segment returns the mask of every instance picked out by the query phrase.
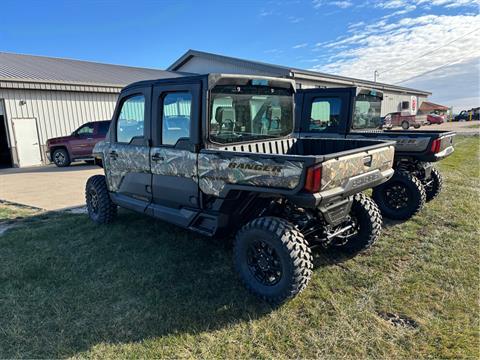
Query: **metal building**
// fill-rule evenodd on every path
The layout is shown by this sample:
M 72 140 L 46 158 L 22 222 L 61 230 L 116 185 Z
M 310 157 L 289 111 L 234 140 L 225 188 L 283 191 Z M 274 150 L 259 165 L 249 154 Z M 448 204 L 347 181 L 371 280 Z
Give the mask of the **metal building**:
M 189 50 L 172 64 L 167 70 L 172 71 L 179 71 L 202 74 L 211 72 L 230 73 L 236 73 L 285 77 L 294 79 L 299 88 L 347 87 L 356 86 L 379 90 L 384 93 L 384 98 L 382 102 L 382 116 L 392 112 L 402 111 L 402 102 L 405 107 L 407 102 L 411 104 L 414 97 L 418 108 L 427 98 L 431 94 L 430 92 L 382 83 L 328 74 L 312 71 L 282 66 L 236 58 L 194 50 Z
M 135 81 L 165 77 L 166 75 L 177 76 L 176 74 L 160 70 L 113 65 L 82 61 L 7 53 L 0 53 L 0 167 L 13 167 L 37 165 L 46 163 L 45 145 L 48 138 L 68 135 L 85 122 L 111 119 L 118 94 L 124 86 Z

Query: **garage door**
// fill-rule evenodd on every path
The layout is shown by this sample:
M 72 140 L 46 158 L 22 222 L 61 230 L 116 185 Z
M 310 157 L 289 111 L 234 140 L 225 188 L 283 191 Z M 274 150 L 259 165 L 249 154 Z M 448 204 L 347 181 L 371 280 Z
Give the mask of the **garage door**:
M 21 167 L 37 165 L 41 165 L 41 157 L 36 118 L 14 118 L 12 121 L 19 163 Z

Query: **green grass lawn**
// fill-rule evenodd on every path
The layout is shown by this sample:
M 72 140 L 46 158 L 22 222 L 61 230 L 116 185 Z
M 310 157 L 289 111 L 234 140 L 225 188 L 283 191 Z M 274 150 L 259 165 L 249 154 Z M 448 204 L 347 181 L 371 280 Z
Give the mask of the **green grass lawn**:
M 232 267 L 230 245 L 206 239 L 168 224 L 128 212 L 121 212 L 116 222 L 109 226 L 96 226 L 81 214 L 39 216 L 10 230 L 0 238 L 0 358 L 64 357 L 129 358 L 147 357 L 246 358 L 344 358 L 372 357 L 379 358 L 479 358 L 479 256 L 479 137 L 458 137 L 455 154 L 439 164 L 446 181 L 443 193 L 410 222 L 388 226 L 379 242 L 366 254 L 350 259 L 317 255 L 313 278 L 306 290 L 294 300 L 276 309 L 258 301 L 242 287 Z M 415 326 L 396 326 L 385 319 L 384 313 L 391 313 L 413 320 Z

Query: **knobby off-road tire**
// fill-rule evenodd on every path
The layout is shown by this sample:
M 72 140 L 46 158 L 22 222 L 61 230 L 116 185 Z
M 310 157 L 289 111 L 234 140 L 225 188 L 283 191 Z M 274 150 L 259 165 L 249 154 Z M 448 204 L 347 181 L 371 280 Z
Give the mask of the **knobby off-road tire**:
M 354 198 L 350 215 L 355 223 L 356 234 L 349 238 L 347 242 L 337 247 L 340 251 L 353 255 L 365 251 L 373 245 L 380 236 L 382 228 L 382 217 L 379 208 L 373 200 L 367 196 L 359 192 Z
M 426 193 L 423 185 L 419 179 L 408 172 L 396 171 L 391 179 L 385 183 L 374 188 L 372 194 L 372 198 L 377 204 L 384 217 L 397 220 L 406 220 L 410 218 L 420 211 L 424 207 L 426 200 Z
M 443 185 L 443 178 L 440 172 L 434 167 L 431 170 L 431 178 L 428 180 L 431 181 L 430 185 L 426 185 L 424 186 L 426 194 L 426 201 L 428 202 L 432 200 L 437 197 L 440 193 L 442 189 Z
M 63 149 L 57 149 L 53 152 L 52 156 L 52 160 L 58 168 L 59 167 L 66 167 L 70 165 L 71 161 L 67 150 Z
M 313 266 L 312 254 L 307 242 L 301 233 L 289 222 L 283 219 L 275 217 L 262 217 L 251 221 L 241 228 L 235 236 L 233 254 L 235 267 L 247 289 L 257 296 L 272 304 L 278 305 L 295 296 L 305 288 L 311 277 Z
M 106 183 L 105 176 L 101 175 L 96 175 L 89 178 L 86 185 L 86 201 L 89 217 L 95 222 L 99 224 L 107 224 L 113 221 L 117 214 L 117 206 L 111 201 Z

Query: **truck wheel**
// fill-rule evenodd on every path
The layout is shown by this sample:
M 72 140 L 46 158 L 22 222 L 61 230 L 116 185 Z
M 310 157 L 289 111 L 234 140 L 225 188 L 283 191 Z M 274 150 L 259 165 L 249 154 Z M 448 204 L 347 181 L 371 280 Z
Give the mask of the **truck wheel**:
M 67 150 L 63 149 L 56 149 L 53 153 L 52 155 L 53 161 L 57 167 L 65 167 L 69 166 L 71 162 Z
M 408 172 L 396 171 L 390 180 L 378 186 L 373 189 L 372 197 L 377 204 L 384 216 L 391 219 L 402 220 L 407 220 L 422 209 L 426 200 L 426 195 L 424 187 L 418 178 Z
M 104 224 L 111 223 L 117 215 L 117 206 L 111 201 L 106 183 L 105 176 L 101 175 L 96 175 L 89 178 L 86 185 L 86 201 L 89 217 L 95 222 L 99 224 Z
M 303 235 L 290 223 L 284 219 L 273 217 L 263 217 L 251 221 L 241 228 L 235 237 L 233 254 L 235 267 L 248 290 L 257 296 L 273 304 L 279 304 L 295 296 L 305 288 L 310 279 L 313 267 L 311 251 Z
M 355 254 L 366 250 L 372 246 L 379 237 L 382 229 L 382 217 L 378 207 L 372 199 L 363 194 L 360 193 L 355 195 L 350 214 L 353 226 L 353 231 L 355 231 L 355 235 L 348 237 L 346 242 L 336 246 L 340 250 L 349 254 Z
M 409 124 L 407 121 L 403 121 L 401 124 L 402 129 L 407 130 L 408 130 L 410 125 Z
M 416 129 L 418 129 L 422 126 L 420 125 L 415 125 L 413 127 Z
M 426 201 L 428 202 L 432 200 L 437 197 L 440 193 L 442 189 L 443 185 L 443 178 L 440 172 L 434 167 L 431 170 L 431 176 L 427 183 L 424 186 L 426 194 Z

